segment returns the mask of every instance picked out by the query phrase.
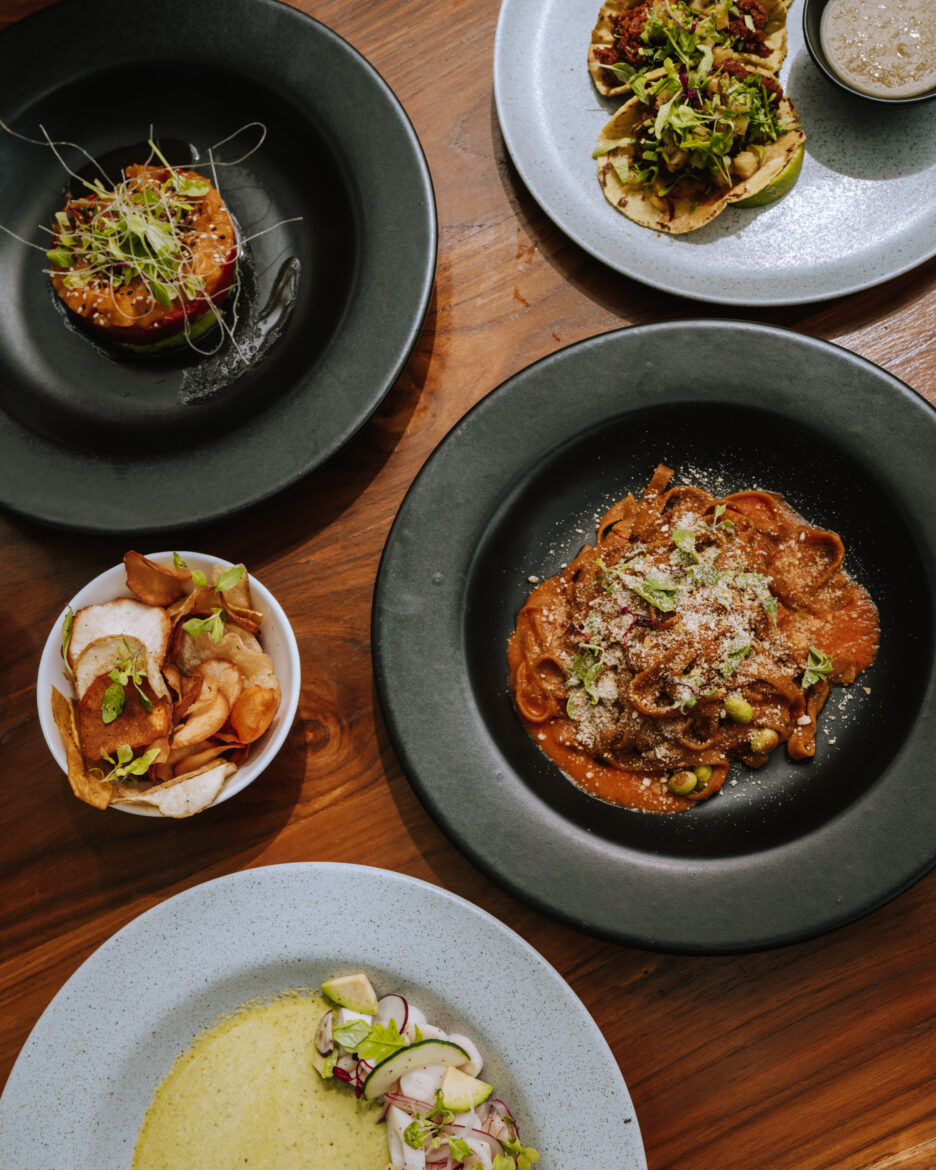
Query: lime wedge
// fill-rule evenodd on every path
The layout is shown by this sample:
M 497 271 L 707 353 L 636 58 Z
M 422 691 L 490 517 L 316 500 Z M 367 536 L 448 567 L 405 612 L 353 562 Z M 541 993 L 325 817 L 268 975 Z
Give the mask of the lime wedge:
M 732 205 L 741 208 L 753 208 L 763 206 L 771 203 L 788 193 L 796 183 L 802 168 L 804 153 L 804 149 L 801 144 L 796 153 L 776 178 L 764 188 L 755 194 L 745 199 L 737 201 Z

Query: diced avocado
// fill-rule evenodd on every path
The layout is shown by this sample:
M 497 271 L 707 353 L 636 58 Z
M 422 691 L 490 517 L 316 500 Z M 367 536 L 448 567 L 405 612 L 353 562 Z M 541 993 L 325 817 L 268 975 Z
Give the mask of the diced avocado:
M 447 1067 L 440 1091 L 442 1106 L 457 1113 L 469 1112 L 484 1102 L 492 1094 L 492 1086 L 463 1072 L 458 1067 Z
M 320 986 L 323 994 L 340 1006 L 356 1012 L 372 1015 L 377 1011 L 378 999 L 365 973 L 338 977 L 325 982 Z

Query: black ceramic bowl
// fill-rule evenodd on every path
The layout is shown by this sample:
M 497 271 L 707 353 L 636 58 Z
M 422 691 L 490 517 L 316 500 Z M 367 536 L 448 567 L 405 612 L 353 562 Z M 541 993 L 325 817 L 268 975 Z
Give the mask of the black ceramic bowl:
M 840 90 L 868 102 L 886 106 L 904 106 L 936 99 L 936 86 L 922 93 L 904 97 L 883 97 L 866 93 L 854 87 L 832 69 L 821 42 L 820 31 L 822 17 L 829 0 L 805 0 L 803 12 L 803 28 L 804 38 L 808 52 L 822 73 Z

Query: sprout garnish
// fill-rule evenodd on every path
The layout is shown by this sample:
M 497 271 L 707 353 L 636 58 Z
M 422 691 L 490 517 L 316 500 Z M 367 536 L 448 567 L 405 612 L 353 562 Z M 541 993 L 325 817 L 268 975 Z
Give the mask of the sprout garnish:
M 808 650 L 807 667 L 802 678 L 801 685 L 804 690 L 815 684 L 828 678 L 833 670 L 833 658 L 811 644 Z

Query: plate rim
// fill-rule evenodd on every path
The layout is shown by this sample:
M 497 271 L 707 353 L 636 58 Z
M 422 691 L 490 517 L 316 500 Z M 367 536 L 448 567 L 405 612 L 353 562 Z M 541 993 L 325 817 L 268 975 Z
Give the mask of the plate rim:
M 401 314 L 404 323 L 372 377 L 374 389 L 320 447 L 290 443 L 288 471 L 283 472 L 280 459 L 264 461 L 275 469 L 262 486 L 219 495 L 193 513 L 190 500 L 178 500 L 170 517 L 154 504 L 142 518 L 139 500 L 128 510 L 110 503 L 97 509 L 89 497 L 77 505 L 62 492 L 46 492 L 40 504 L 31 492 L 22 490 L 15 475 L 0 475 L 0 505 L 11 513 L 60 530 L 102 535 L 138 533 L 165 534 L 224 519 L 272 498 L 325 464 L 365 426 L 400 378 L 418 343 L 432 300 L 438 257 L 438 216 L 434 187 L 426 156 L 408 112 L 384 78 L 362 53 L 326 24 L 282 0 L 225 0 L 228 19 L 241 15 L 252 27 L 270 13 L 329 47 L 382 98 L 384 111 L 405 138 L 409 170 L 407 197 L 421 242 L 412 267 L 413 296 Z M 285 427 L 295 423 L 296 413 L 274 420 L 285 399 L 298 398 L 302 403 L 318 381 L 331 380 L 331 397 L 337 396 L 348 372 L 334 365 L 336 338 L 340 344 L 345 365 L 352 347 L 349 326 L 354 310 L 354 291 L 324 351 L 294 379 L 290 394 L 279 395 L 270 410 L 261 411 L 216 440 L 203 441 L 178 451 L 166 450 L 132 460 L 59 445 L 4 412 L 0 412 L 0 463 L 43 467 L 56 476 L 55 468 L 66 463 L 69 478 L 107 476 L 119 492 L 132 467 L 144 476 L 156 467 L 176 472 L 201 459 L 225 466 L 226 448 L 248 428 L 270 426 L 270 441 L 282 436 Z M 2 44 L 12 52 L 16 41 L 49 43 L 53 32 L 72 11 L 87 14 L 88 0 L 60 0 L 0 30 Z M 194 26 L 204 5 L 192 6 L 181 0 L 166 0 L 157 18 L 141 0 L 94 0 L 99 13 L 120 8 L 124 19 L 145 17 L 164 26 L 169 16 L 167 5 Z M 382 268 L 368 275 L 388 279 L 397 272 L 389 253 L 381 258 Z M 283 100 L 301 105 L 299 89 L 284 92 L 275 90 Z M 115 64 L 114 51 L 82 78 Z M 259 72 L 259 83 L 274 88 L 273 79 Z M 30 104 L 34 99 L 20 95 L 14 105 Z M 226 64 L 214 53 L 211 64 Z M 358 329 L 374 320 L 361 318 Z M 357 267 L 372 260 L 359 257 Z M 347 155 L 338 160 L 347 166 Z
M 720 305 L 742 309 L 747 306 L 770 308 L 813 304 L 875 288 L 921 266 L 936 255 L 936 233 L 933 234 L 929 250 L 905 260 L 882 275 L 870 275 L 864 280 L 839 282 L 817 291 L 805 294 L 750 297 L 726 292 L 703 292 L 693 286 L 691 280 L 684 280 L 682 284 L 641 274 L 603 254 L 599 245 L 577 229 L 562 208 L 557 208 L 537 180 L 535 168 L 528 165 L 524 149 L 525 135 L 523 126 L 515 127 L 510 110 L 507 49 L 508 25 L 523 6 L 534 12 L 538 9 L 527 0 L 500 0 L 493 57 L 494 93 L 498 121 L 510 158 L 527 190 L 547 218 L 578 247 L 610 269 L 649 288 L 699 303 Z M 672 267 L 672 256 L 668 255 L 662 258 L 660 272 Z M 802 26 L 806 9 L 797 24 Z
M 427 697 L 426 687 L 415 696 L 406 680 L 406 667 L 395 668 L 402 654 L 402 639 L 394 627 L 402 624 L 415 592 L 412 576 L 417 569 L 405 570 L 402 588 L 398 580 L 400 563 L 414 564 L 396 546 L 406 539 L 405 531 L 419 525 L 438 467 L 459 444 L 471 448 L 471 458 L 476 462 L 483 443 L 485 424 L 489 432 L 496 428 L 499 405 L 511 396 L 526 398 L 535 371 L 568 361 L 570 355 L 622 344 L 621 339 L 664 338 L 701 329 L 718 333 L 745 329 L 788 345 L 829 354 L 851 372 L 863 370 L 873 391 L 886 382 L 904 404 L 905 430 L 914 438 L 913 423 L 924 417 L 928 444 L 936 455 L 936 409 L 900 379 L 844 347 L 782 327 L 742 320 L 698 318 L 634 326 L 599 334 L 570 344 L 520 370 L 495 388 L 454 425 L 425 463 L 400 506 L 383 551 L 375 585 L 372 613 L 372 642 L 377 694 L 390 741 L 410 782 L 425 807 L 453 843 L 493 881 L 539 912 L 608 941 L 655 951 L 688 954 L 733 954 L 768 949 L 818 936 L 856 920 L 892 900 L 936 866 L 936 811 L 923 817 L 932 832 L 916 832 L 912 865 L 909 848 L 902 861 L 900 877 L 870 899 L 850 904 L 832 877 L 828 903 L 812 910 L 807 925 L 759 928 L 759 934 L 740 933 L 723 907 L 710 905 L 706 922 L 697 924 L 697 934 L 688 940 L 663 926 L 651 931 L 598 919 L 588 908 L 556 903 L 556 882 L 539 872 L 538 883 L 519 877 L 516 863 L 506 876 L 480 833 L 467 831 L 450 796 L 426 768 L 427 748 L 417 746 L 414 728 L 425 714 L 412 714 Z M 592 880 L 606 879 L 605 855 L 621 866 L 620 847 L 611 842 L 597 843 L 529 793 L 508 790 L 500 780 L 498 814 L 505 816 L 505 800 L 509 798 L 512 818 L 537 817 L 535 844 L 555 864 L 570 849 L 579 869 L 584 859 L 573 851 L 588 848 L 587 873 Z M 647 873 L 638 873 L 641 867 L 624 860 L 624 875 L 647 877 L 655 864 L 660 875 L 678 868 L 713 882 L 719 873 L 735 877 L 738 866 L 733 859 L 672 859 L 667 857 L 644 863 Z M 464 589 L 433 579 L 433 606 L 422 614 L 445 611 L 446 633 L 459 622 L 459 640 L 464 637 Z M 484 764 L 522 785 L 498 750 L 461 737 L 449 754 L 460 760 L 471 760 L 474 769 L 473 757 L 487 752 Z M 459 657 L 458 668 L 432 672 L 433 688 L 457 687 L 462 700 L 473 702 L 461 640 L 451 652 Z M 928 507 L 929 540 L 923 546 L 918 533 L 913 533 L 921 556 L 931 589 L 936 594 L 936 506 Z M 879 779 L 898 773 L 909 744 L 919 744 L 920 719 Z M 433 556 L 450 570 L 446 576 L 457 577 L 464 563 L 446 558 L 451 549 L 433 542 Z M 817 418 L 794 417 L 811 425 L 831 414 L 827 386 L 821 396 L 812 397 Z M 936 707 L 936 657 L 921 700 L 921 712 Z M 820 871 L 824 862 L 814 843 L 828 827 L 791 843 L 807 840 L 809 860 Z M 457 487 L 468 496 L 474 488 L 456 457 L 445 471 L 460 476 Z M 758 872 L 777 876 L 776 857 L 786 847 L 772 849 L 770 859 L 758 859 Z M 516 433 L 510 416 L 499 424 L 504 433 Z M 444 627 L 425 626 L 423 636 L 431 639 Z M 485 502 L 490 517 L 504 495 Z M 805 895 L 798 890 L 790 903 L 799 910 Z M 616 413 L 622 417 L 630 412 L 622 397 Z M 525 457 L 527 466 L 543 453 L 539 448 Z M 835 397 L 857 394 L 854 382 Z M 589 430 L 595 421 L 590 415 L 581 423 L 581 431 Z M 410 538 L 408 550 L 414 557 L 418 542 Z M 525 833 L 531 833 L 530 820 L 521 820 Z M 630 405 L 630 411 L 648 405 L 646 401 Z M 448 726 L 435 711 L 437 727 Z M 620 897 L 627 893 L 625 884 L 618 881 Z M 439 752 L 430 752 L 437 769 Z M 396 592 L 402 596 L 398 606 L 393 598 Z M 862 436 L 870 447 L 874 437 Z M 832 826 L 841 831 L 840 817 Z M 743 390 L 734 397 L 744 402 Z M 850 826 L 853 809 L 844 823 Z M 459 603 L 462 615 L 453 614 Z M 477 423 L 486 416 L 494 421 Z M 683 390 L 673 397 L 682 400 Z M 936 728 L 931 737 L 936 745 Z
M 615 1097 L 623 1118 L 625 1110 L 629 1121 L 619 1124 L 618 1142 L 633 1143 L 631 1170 L 646 1170 L 645 1154 L 636 1114 L 623 1075 L 599 1027 L 571 986 L 534 947 L 498 918 L 452 891 L 403 873 L 362 864 L 326 861 L 294 861 L 239 870 L 189 887 L 137 915 L 97 947 L 60 988 L 37 1021 L 18 1056 L 0 1100 L 0 1136 L 9 1149 L 9 1140 L 23 1133 L 30 1114 L 19 1099 L 38 1075 L 48 1077 L 48 1047 L 55 1049 L 63 1016 L 73 1030 L 80 1027 L 80 1019 L 69 1021 L 69 1010 L 82 1006 L 82 996 L 90 992 L 98 975 L 122 953 L 142 939 L 156 947 L 190 929 L 193 920 L 209 911 L 214 900 L 223 900 L 230 912 L 243 914 L 252 903 L 292 885 L 296 899 L 331 881 L 342 889 L 359 886 L 387 894 L 389 903 L 396 897 L 448 908 L 469 923 L 479 923 L 510 951 L 511 961 L 547 980 L 559 1003 L 573 1009 L 589 1037 L 589 1051 L 602 1062 Z M 327 954 L 331 942 L 310 930 L 307 939 L 295 944 L 295 951 L 307 954 L 303 959 L 276 951 L 282 962 L 316 964 L 314 953 Z M 237 966 L 232 947 L 221 956 L 221 968 L 212 975 L 216 985 Z M 255 968 L 264 954 L 267 965 L 274 957 L 268 942 L 249 958 Z M 511 1073 L 532 1102 L 536 1088 L 521 1081 L 521 1071 L 511 1062 Z M 110 1095 L 108 1069 L 103 1069 L 96 1078 L 102 1098 Z M 35 1149 L 47 1149 L 48 1122 L 33 1137 Z M 446 987 L 439 985 L 426 992 L 448 1003 Z M 298 906 L 290 906 L 286 916 L 292 926 L 292 916 L 299 913 Z M 186 988 L 199 966 L 195 958 Z M 88 1114 L 97 1117 L 96 1105 L 88 1105 Z M 365 961 L 350 954 L 348 964 Z M 272 927 L 269 939 L 278 939 L 277 928 Z M 165 1003 L 159 1003 L 153 1012 L 165 1011 Z M 158 1070 L 159 1080 L 169 1068 Z M 421 962 L 414 954 L 411 965 Z M 204 994 L 201 987 L 191 995 Z M 199 1026 L 212 1023 L 216 1015 Z M 453 1014 L 460 1011 L 453 1001 Z

